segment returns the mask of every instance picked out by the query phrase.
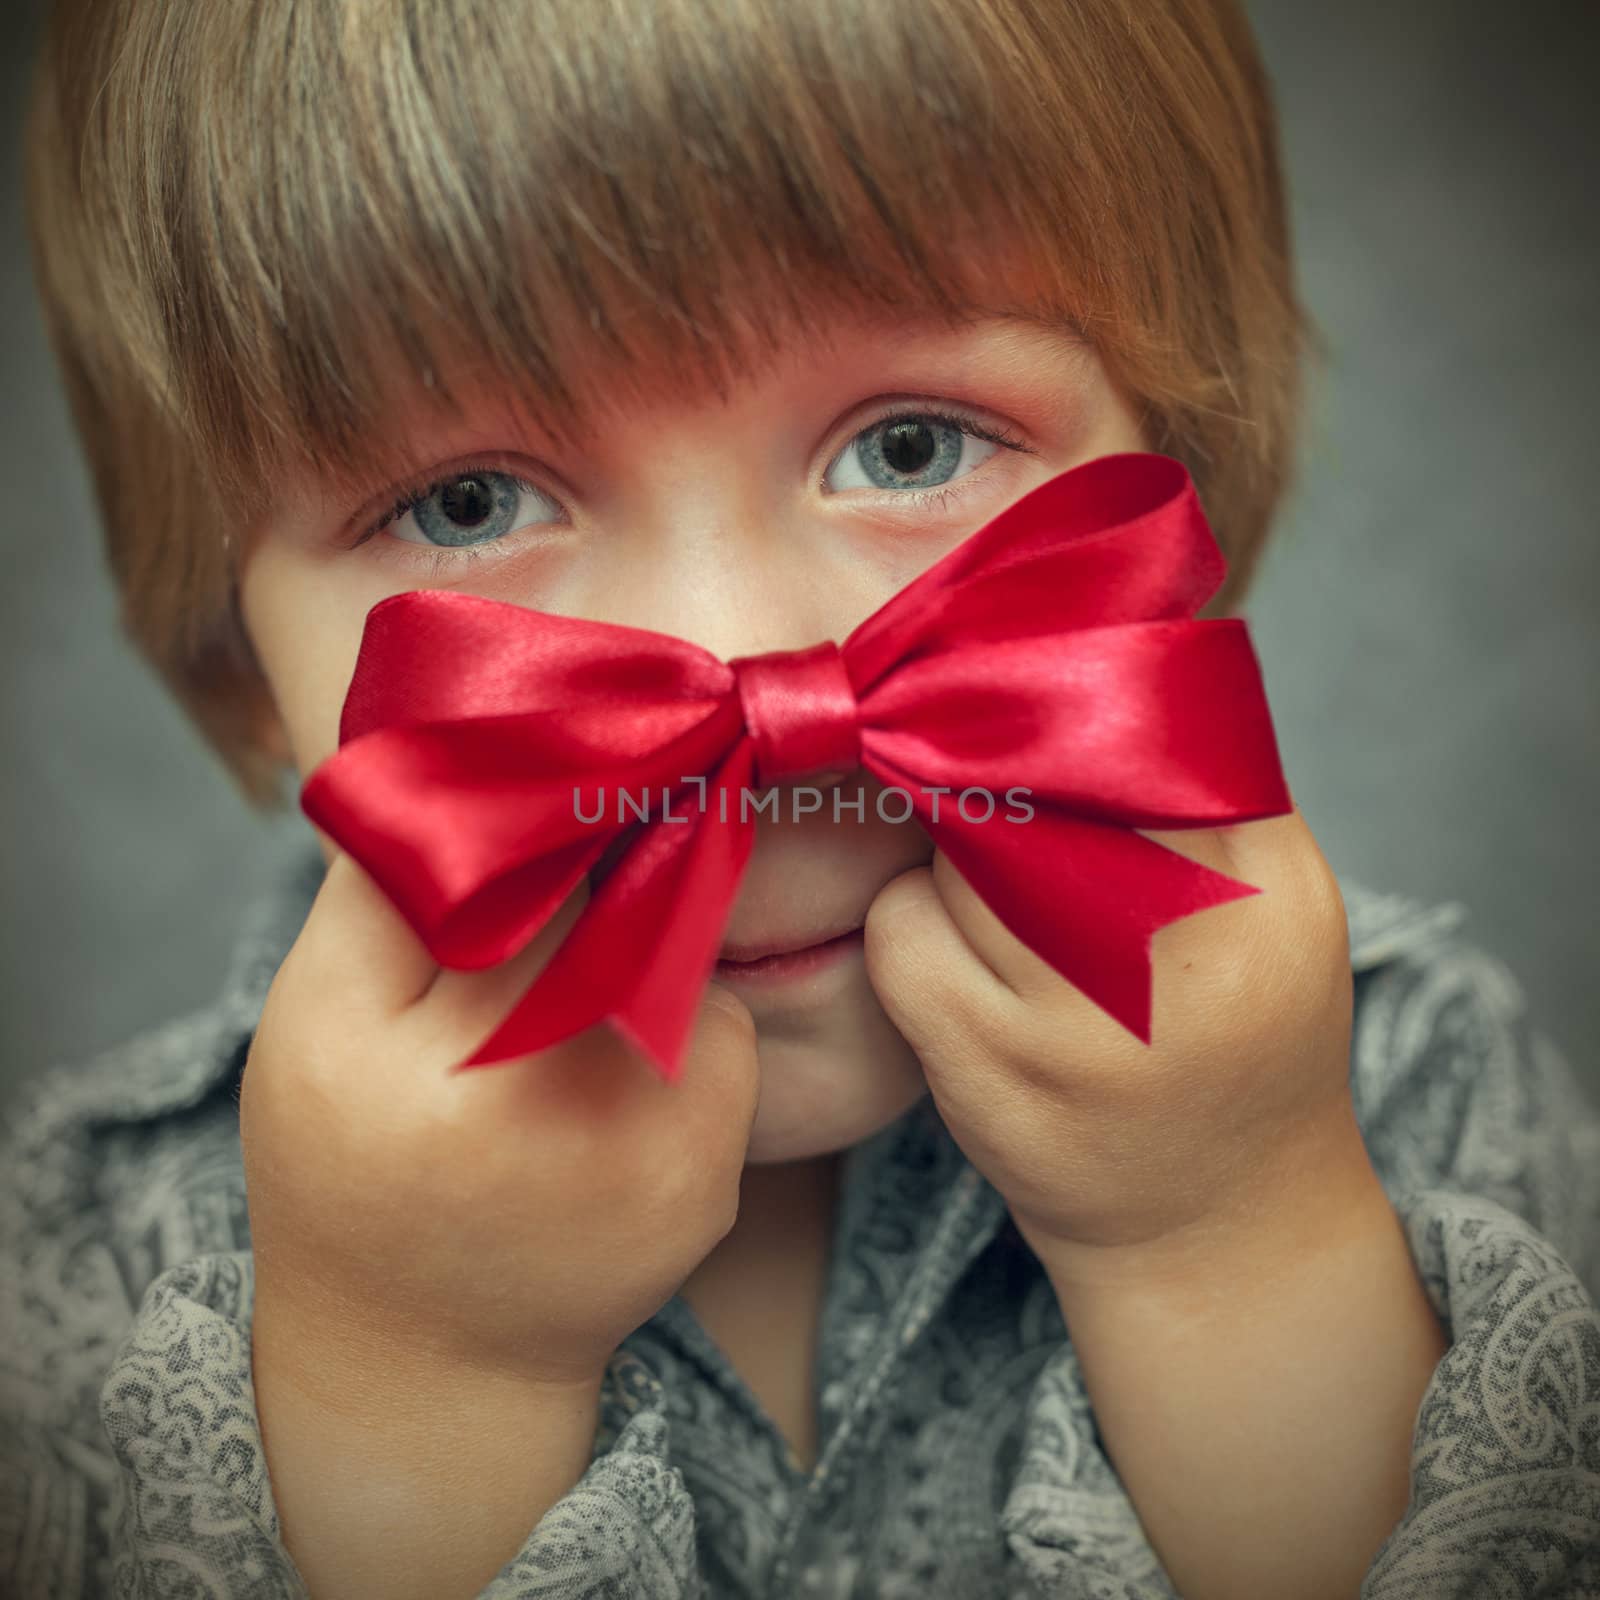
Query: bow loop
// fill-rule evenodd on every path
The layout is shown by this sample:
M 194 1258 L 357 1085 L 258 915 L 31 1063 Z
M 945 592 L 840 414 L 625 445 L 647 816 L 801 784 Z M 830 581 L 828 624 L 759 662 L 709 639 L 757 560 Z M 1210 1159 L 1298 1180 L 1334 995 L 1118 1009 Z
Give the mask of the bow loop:
M 850 771 L 861 762 L 856 696 L 837 643 L 829 641 L 808 648 L 737 658 L 729 663 L 735 673 L 742 712 L 755 754 L 755 781 L 765 787 L 787 778 L 831 771 Z

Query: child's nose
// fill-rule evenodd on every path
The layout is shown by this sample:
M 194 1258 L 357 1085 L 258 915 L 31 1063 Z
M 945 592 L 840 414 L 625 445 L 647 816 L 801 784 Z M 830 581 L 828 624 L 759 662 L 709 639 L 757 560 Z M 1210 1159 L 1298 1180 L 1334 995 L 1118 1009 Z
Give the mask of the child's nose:
M 615 561 L 610 571 L 600 570 L 580 615 L 686 639 L 725 661 L 780 651 L 800 650 L 832 640 L 839 643 L 873 605 L 861 608 L 848 572 L 830 573 L 823 557 L 760 549 L 760 541 L 750 541 L 756 548 L 683 553 L 652 560 L 644 554 Z

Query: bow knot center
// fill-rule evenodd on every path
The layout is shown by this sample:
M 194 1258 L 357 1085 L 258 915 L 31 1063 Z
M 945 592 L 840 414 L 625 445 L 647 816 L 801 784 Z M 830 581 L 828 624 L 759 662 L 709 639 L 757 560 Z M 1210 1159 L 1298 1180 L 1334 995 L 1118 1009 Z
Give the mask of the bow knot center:
M 804 649 L 737 658 L 728 663 L 734 670 L 745 724 L 754 746 L 756 782 L 764 786 L 804 774 L 853 769 L 861 763 L 856 699 L 837 643 L 829 641 Z

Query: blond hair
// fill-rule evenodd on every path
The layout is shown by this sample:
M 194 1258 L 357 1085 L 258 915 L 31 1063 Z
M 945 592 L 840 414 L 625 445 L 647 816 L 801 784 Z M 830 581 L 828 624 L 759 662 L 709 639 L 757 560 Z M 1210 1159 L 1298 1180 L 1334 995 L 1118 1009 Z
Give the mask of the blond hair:
M 380 423 L 397 371 L 444 408 L 462 403 L 452 373 L 489 374 L 532 402 L 557 438 L 577 427 L 600 382 L 655 370 L 722 389 L 747 337 L 766 350 L 832 295 L 961 316 L 1026 307 L 1087 338 L 1142 418 L 1148 443 L 1188 466 L 1231 567 L 1208 615 L 1232 610 L 1248 588 L 1291 469 L 1305 356 L 1317 337 L 1295 294 L 1274 110 L 1250 30 L 1235 0 L 551 0 L 512 7 L 486 0 L 269 0 L 56 0 L 30 86 L 25 179 L 30 244 L 47 328 L 89 465 L 125 632 L 179 699 L 253 807 L 281 809 L 283 766 L 264 746 L 272 701 L 238 614 L 233 562 L 283 472 L 306 467 L 374 479 L 397 467 Z

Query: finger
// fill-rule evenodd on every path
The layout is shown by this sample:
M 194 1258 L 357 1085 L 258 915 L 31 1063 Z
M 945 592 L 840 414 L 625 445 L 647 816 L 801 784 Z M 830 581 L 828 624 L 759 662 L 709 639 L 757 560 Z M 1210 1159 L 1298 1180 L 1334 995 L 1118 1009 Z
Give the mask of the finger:
M 1265 955 L 1281 940 L 1292 940 L 1302 958 L 1315 964 L 1318 942 L 1312 935 L 1313 928 L 1325 928 L 1348 948 L 1348 923 L 1339 882 L 1297 805 L 1287 813 L 1213 831 L 1199 830 L 1194 835 L 1174 834 L 1151 835 L 1163 844 L 1178 847 L 1187 839 L 1197 840 L 1201 854 L 1192 846 L 1184 852 L 1239 882 L 1253 885 L 1262 893 L 1231 902 L 1173 926 L 1173 950 L 1183 938 L 1238 936 L 1251 940 Z M 1195 934 L 1178 934 L 1180 927 L 1193 927 Z
M 736 1153 L 741 1169 L 759 1104 L 761 1080 L 756 1025 L 751 1012 L 734 992 L 713 981 L 708 983 L 699 1003 L 682 1075 L 676 1084 L 667 1085 L 652 1071 L 642 1074 L 653 1086 L 652 1093 L 675 1097 L 681 1135 L 713 1160 L 719 1151 Z
M 1289 908 L 1281 891 L 1291 886 L 1295 853 L 1307 833 L 1298 808 L 1287 814 L 1224 827 L 1158 831 L 1137 830 L 1153 842 L 1241 884 L 1249 884 L 1264 893 L 1244 896 L 1183 916 L 1152 934 L 1151 957 L 1161 965 L 1186 963 L 1240 937 L 1270 940 L 1287 932 L 1280 919 Z
M 468 1084 L 468 1093 L 488 1079 L 522 1104 L 535 1103 L 543 1120 L 557 1119 L 606 1132 L 608 1150 L 640 1151 L 655 1145 L 664 1161 L 676 1161 L 685 1147 L 699 1151 L 710 1161 L 716 1152 L 736 1145 L 742 1159 L 758 1105 L 760 1080 L 755 1024 L 751 1013 L 735 995 L 714 982 L 707 984 L 697 1007 L 680 1080 L 667 1084 L 614 1028 L 600 1024 L 519 1062 L 517 1069 L 503 1074 L 471 1073 L 455 1076 L 452 1085 Z
M 1010 997 L 1008 988 L 973 950 L 951 916 L 931 868 L 918 866 L 892 879 L 870 903 L 864 927 L 864 960 L 870 983 L 894 1026 L 920 1055 L 960 1048 L 982 1029 L 993 1026 L 996 1013 Z
M 1070 1004 L 1074 995 L 1086 1005 L 1091 1003 L 1063 974 L 1012 933 L 942 851 L 936 851 L 932 863 L 932 884 L 960 936 L 1009 993 L 1029 1005 L 1048 1000 L 1053 1005 Z M 1232 877 L 1239 877 L 1236 845 L 1228 836 L 1237 830 L 1212 828 L 1156 833 L 1134 830 L 1187 858 Z M 1178 931 L 1191 919 L 1182 919 L 1156 932 L 1152 945 L 1152 957 L 1170 959 L 1189 939 L 1212 937 L 1212 929 Z
M 1209 827 L 1179 830 L 1134 829 L 1142 836 L 1199 864 L 1231 876 L 1237 868 L 1237 834 L 1253 828 L 1255 824 L 1241 824 L 1218 828 Z
M 426 994 L 418 998 L 418 1007 L 432 1014 L 434 1035 L 441 1039 L 441 1047 L 466 1051 L 475 1048 L 501 1023 L 548 964 L 592 897 L 591 882 L 586 874 L 543 926 L 520 950 L 492 968 L 469 970 L 439 968 Z
M 1059 990 L 1063 980 L 1056 970 L 1012 933 L 942 851 L 936 851 L 932 863 L 932 883 L 959 935 L 1008 992 L 1024 999 Z
M 1161 831 L 1145 829 L 1135 830 L 1154 842 L 1229 877 L 1262 886 L 1282 876 L 1287 866 L 1297 858 L 1320 853 L 1302 812 L 1296 803 L 1287 813 L 1221 827 Z
M 338 851 L 328 866 L 305 921 L 285 964 L 292 960 L 299 978 L 321 992 L 336 996 L 341 1007 L 359 1006 L 389 1016 L 407 1007 L 431 982 L 439 966 L 418 936 L 373 878 L 348 852 Z

